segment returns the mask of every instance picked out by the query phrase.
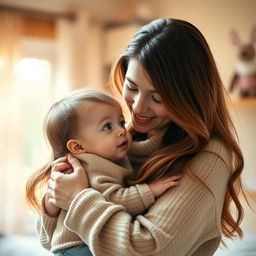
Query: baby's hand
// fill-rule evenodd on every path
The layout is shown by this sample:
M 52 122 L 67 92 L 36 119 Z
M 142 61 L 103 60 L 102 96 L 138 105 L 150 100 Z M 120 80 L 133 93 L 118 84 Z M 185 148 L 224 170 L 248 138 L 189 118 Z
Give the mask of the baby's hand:
M 60 208 L 56 206 L 50 202 L 51 194 L 52 190 L 48 188 L 48 190 L 46 194 L 44 199 L 45 201 L 45 209 L 46 213 L 52 217 L 54 217 L 58 216 L 59 212 L 60 212 Z
M 174 176 L 169 177 L 165 177 L 160 179 L 156 181 L 154 181 L 149 184 L 149 187 L 151 191 L 155 198 L 159 197 L 161 195 L 168 189 L 172 187 L 173 187 L 177 186 L 180 182 L 180 180 L 182 176 L 183 175 L 179 174 Z

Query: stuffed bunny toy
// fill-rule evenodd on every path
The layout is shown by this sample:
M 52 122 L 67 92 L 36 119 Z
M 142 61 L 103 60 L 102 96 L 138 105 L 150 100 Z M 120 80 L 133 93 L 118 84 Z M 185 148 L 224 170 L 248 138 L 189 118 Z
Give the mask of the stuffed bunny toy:
M 231 31 L 231 37 L 233 45 L 238 48 L 238 60 L 236 65 L 236 69 L 230 84 L 229 91 L 232 92 L 236 85 L 239 89 L 240 97 L 244 98 L 245 97 L 256 97 L 256 55 L 254 45 L 256 41 L 256 26 L 252 27 L 250 42 L 246 44 L 241 43 L 240 39 L 236 31 L 234 30 Z

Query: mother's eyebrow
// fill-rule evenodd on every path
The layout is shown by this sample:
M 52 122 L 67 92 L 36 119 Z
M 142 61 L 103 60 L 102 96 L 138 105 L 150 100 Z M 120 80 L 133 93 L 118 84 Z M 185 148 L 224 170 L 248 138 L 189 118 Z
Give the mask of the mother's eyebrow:
M 125 75 L 125 79 L 126 79 L 131 83 L 137 87 L 139 86 L 130 78 L 126 76 Z
M 126 76 L 125 75 L 125 79 L 129 81 L 129 82 L 137 87 L 139 87 L 132 79 Z M 159 95 L 159 92 L 155 90 L 149 90 L 149 92 L 154 93 L 158 93 Z

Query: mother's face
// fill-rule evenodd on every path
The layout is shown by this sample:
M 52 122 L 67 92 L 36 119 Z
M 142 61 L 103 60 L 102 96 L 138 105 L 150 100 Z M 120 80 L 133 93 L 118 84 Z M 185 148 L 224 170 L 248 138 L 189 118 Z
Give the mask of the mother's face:
M 162 102 L 161 96 L 158 93 L 153 86 L 149 77 L 138 60 L 133 57 L 129 62 L 128 68 L 125 77 L 123 88 L 122 95 L 131 113 L 131 120 L 133 128 L 137 131 L 143 133 L 148 133 L 149 136 L 158 130 L 164 127 L 170 120 L 167 109 Z

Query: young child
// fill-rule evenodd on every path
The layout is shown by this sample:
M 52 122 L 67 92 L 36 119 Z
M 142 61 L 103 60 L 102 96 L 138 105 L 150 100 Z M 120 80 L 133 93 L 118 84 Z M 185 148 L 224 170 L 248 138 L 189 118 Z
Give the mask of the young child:
M 128 187 L 125 186 L 125 179 L 133 177 L 133 170 L 126 155 L 131 146 L 131 136 L 125 127 L 125 122 L 120 105 L 114 98 L 107 94 L 102 92 L 91 90 L 75 91 L 68 96 L 57 102 L 52 106 L 46 118 L 45 125 L 45 133 L 52 150 L 53 160 L 71 153 L 80 159 L 87 172 L 91 187 L 103 193 L 107 200 L 124 206 L 128 212 L 135 216 L 146 211 L 154 202 L 155 198 L 159 196 L 171 187 L 177 186 L 181 177 L 180 175 L 160 179 L 149 184 L 138 184 Z M 51 201 L 54 190 L 49 188 L 42 201 L 42 212 L 37 224 L 37 230 L 42 246 L 54 253 L 56 255 L 63 255 L 63 253 L 68 251 L 69 255 L 92 255 L 89 249 L 83 242 L 78 235 L 72 232 L 65 227 L 65 221 L 66 211 L 55 206 Z M 51 160 L 45 166 L 31 176 L 27 184 L 27 198 L 29 203 L 38 209 L 40 208 L 35 192 L 37 188 L 46 183 L 51 173 Z

